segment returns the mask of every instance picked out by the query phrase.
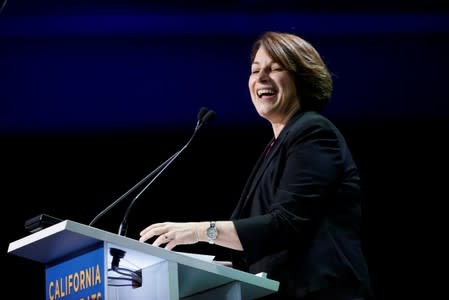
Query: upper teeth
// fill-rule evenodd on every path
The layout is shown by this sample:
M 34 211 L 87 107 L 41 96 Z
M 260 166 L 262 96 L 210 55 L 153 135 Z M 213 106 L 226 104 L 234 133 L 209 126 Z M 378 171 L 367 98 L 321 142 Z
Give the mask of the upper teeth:
M 257 94 L 259 97 L 263 95 L 264 94 L 273 94 L 276 92 L 272 89 L 261 89 L 257 91 Z

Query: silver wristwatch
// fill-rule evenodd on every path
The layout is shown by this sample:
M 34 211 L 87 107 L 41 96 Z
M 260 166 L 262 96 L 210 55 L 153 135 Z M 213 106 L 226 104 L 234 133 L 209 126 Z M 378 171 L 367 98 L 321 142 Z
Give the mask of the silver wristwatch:
M 216 239 L 218 235 L 218 231 L 216 227 L 216 223 L 215 221 L 211 221 L 209 226 L 206 231 L 206 234 L 208 238 L 208 242 L 211 244 L 214 244 Z

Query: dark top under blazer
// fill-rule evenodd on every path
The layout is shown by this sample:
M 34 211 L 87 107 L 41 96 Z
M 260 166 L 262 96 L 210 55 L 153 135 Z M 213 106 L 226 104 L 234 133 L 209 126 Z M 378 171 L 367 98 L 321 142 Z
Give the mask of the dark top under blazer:
M 253 170 L 243 191 L 239 202 L 231 216 L 243 247 L 243 252 L 233 251 L 233 267 L 254 273 L 267 272 L 269 278 L 280 281 L 280 286 L 278 296 L 285 295 L 296 297 L 327 287 L 339 284 L 369 288 L 369 277 L 360 242 L 360 227 L 361 219 L 359 173 L 344 139 L 338 129 L 326 117 L 314 112 L 299 112 L 291 118 L 282 131 L 267 156 L 261 155 Z

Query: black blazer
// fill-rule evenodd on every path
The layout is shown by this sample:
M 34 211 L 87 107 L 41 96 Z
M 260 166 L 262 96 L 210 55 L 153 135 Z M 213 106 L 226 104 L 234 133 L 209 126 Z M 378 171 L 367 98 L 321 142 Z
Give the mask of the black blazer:
M 233 252 L 233 263 L 236 268 L 253 273 L 267 272 L 269 278 L 280 281 L 279 296 L 297 297 L 324 288 L 337 285 L 352 286 L 370 289 L 368 271 L 361 248 L 360 233 L 361 218 L 360 199 L 361 195 L 358 170 L 345 141 L 338 129 L 326 117 L 314 112 L 300 112 L 292 117 L 281 132 L 270 151 L 261 155 L 249 178 L 231 218 L 234 223 L 244 250 Z

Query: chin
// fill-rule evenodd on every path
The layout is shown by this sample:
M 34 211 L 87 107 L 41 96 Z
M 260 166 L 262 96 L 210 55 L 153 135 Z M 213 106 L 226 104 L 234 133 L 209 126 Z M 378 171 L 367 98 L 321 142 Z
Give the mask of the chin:
M 258 113 L 261 117 L 270 121 L 270 120 L 273 116 L 273 115 L 270 111 L 262 110 L 258 110 Z

